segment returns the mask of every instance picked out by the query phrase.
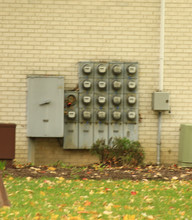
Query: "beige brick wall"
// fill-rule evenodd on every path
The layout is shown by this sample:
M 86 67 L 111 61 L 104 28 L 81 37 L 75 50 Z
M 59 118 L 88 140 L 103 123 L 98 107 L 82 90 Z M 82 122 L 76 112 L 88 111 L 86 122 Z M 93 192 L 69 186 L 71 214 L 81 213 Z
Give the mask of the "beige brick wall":
M 139 139 L 146 151 L 146 161 L 156 162 L 157 124 L 157 114 L 151 110 L 151 93 L 158 89 L 160 17 L 160 0 L 125 0 L 121 1 L 113 0 L 99 0 L 95 1 L 89 0 L 75 0 L 71 1 L 65 0 L 0 0 L 0 118 L 0 122 L 7 123 L 17 123 L 16 136 L 16 160 L 23 162 L 28 161 L 28 141 L 26 135 L 26 113 L 27 75 L 36 74 L 44 75 L 48 74 L 65 76 L 65 88 L 70 89 L 76 86 L 78 82 L 77 67 L 77 62 L 86 60 L 99 61 L 139 61 L 139 94 L 140 100 L 139 111 L 143 119 L 139 126 Z M 164 113 L 162 124 L 162 162 L 176 163 L 177 159 L 179 134 L 179 125 L 186 122 L 191 123 L 192 119 L 191 109 L 192 105 L 191 99 L 192 95 L 191 89 L 192 75 L 191 58 L 192 48 L 190 42 L 192 35 L 191 28 L 192 4 L 187 0 L 178 1 L 166 0 L 165 27 L 165 60 L 164 89 L 171 93 L 171 101 L 172 113 Z M 81 158 L 82 154 L 66 152 L 48 140 L 43 144 L 41 140 L 36 142 L 36 161 L 45 163 L 44 157 L 45 153 L 50 161 L 57 159 L 64 160 L 68 163 L 68 158 L 75 158 L 77 154 Z M 54 158 L 48 157 L 54 153 Z

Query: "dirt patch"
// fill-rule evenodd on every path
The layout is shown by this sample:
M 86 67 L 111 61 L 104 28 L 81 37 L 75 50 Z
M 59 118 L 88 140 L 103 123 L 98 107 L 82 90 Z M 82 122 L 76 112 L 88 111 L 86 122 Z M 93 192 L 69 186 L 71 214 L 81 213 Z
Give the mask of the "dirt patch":
M 99 165 L 94 165 L 87 167 L 71 167 L 67 168 L 53 167 L 43 166 L 37 167 L 31 166 L 33 167 L 18 167 L 6 168 L 2 173 L 3 177 L 9 176 L 16 177 L 30 177 L 34 178 L 47 177 L 62 177 L 66 179 L 98 179 L 96 180 L 105 179 L 110 179 L 117 180 L 121 179 L 136 180 L 177 180 L 192 180 L 192 168 L 182 168 L 175 165 L 169 166 L 157 166 L 153 165 L 141 167 L 132 168 L 128 167 L 103 167 Z

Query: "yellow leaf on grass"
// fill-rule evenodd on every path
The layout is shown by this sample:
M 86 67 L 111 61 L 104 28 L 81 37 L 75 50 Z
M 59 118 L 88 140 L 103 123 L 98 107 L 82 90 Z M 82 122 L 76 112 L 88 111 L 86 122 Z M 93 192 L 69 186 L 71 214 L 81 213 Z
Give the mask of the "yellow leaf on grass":
M 114 205 L 113 207 L 116 208 L 120 208 L 122 206 L 118 205 Z
M 135 215 L 125 215 L 124 217 L 123 215 L 123 220 L 135 220 Z
M 84 211 L 85 208 L 80 206 L 78 207 L 78 211 Z
M 59 215 L 52 214 L 51 217 L 52 220 L 54 220 L 58 219 Z
M 40 195 L 45 196 L 45 192 L 41 191 L 40 190 Z
M 55 167 L 48 167 L 48 170 L 53 171 L 57 170 L 56 169 Z
M 83 219 L 79 216 L 74 216 L 67 218 L 67 220 L 81 220 Z
M 124 208 L 124 209 L 133 210 L 134 208 L 130 206 L 125 205 Z

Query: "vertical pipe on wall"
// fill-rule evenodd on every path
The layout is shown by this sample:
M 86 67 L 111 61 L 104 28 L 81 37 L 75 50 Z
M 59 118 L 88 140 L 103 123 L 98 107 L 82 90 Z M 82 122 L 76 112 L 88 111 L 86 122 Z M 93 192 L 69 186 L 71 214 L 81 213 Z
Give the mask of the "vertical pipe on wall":
M 165 9 L 165 0 L 161 0 L 161 7 L 160 24 L 160 61 L 159 78 L 159 91 L 163 91 L 163 86 L 164 70 L 164 25 Z
M 163 87 L 164 71 L 164 29 L 165 5 L 165 0 L 161 0 L 161 6 L 160 23 L 160 60 L 159 77 L 159 91 L 163 91 Z M 161 146 L 161 130 L 162 116 L 162 112 L 159 112 L 158 115 L 158 127 L 157 144 L 157 165 L 161 164 L 160 163 L 161 155 L 160 156 Z

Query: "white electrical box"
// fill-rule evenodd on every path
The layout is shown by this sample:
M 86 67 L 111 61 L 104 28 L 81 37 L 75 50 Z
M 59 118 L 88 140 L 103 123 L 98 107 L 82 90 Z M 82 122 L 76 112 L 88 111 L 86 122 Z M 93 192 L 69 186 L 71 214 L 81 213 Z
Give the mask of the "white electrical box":
M 170 110 L 169 101 L 169 93 L 165 92 L 154 92 L 152 95 L 152 109 L 156 111 L 168 111 Z

